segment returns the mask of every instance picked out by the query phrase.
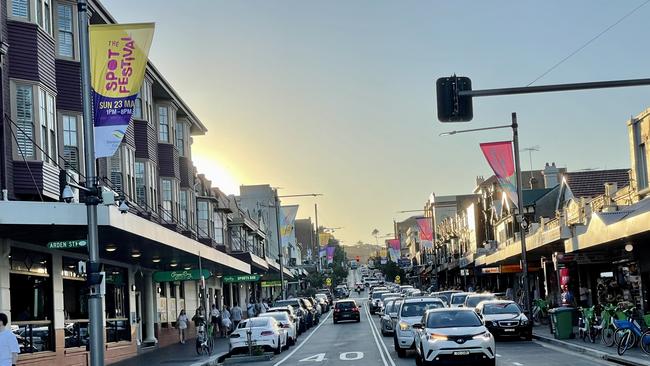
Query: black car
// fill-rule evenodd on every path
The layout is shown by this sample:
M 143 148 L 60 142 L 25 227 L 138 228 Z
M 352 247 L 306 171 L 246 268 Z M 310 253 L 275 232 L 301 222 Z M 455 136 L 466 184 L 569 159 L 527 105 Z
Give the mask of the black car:
M 354 300 L 342 300 L 335 302 L 334 307 L 333 319 L 333 323 L 336 324 L 341 321 L 353 321 L 360 322 L 360 308 Z
M 524 338 L 527 340 L 532 340 L 532 322 L 523 313 L 520 307 L 514 301 L 504 300 L 488 300 L 480 303 L 476 308 L 476 312 L 481 316 L 485 323 L 486 328 L 496 337 L 509 337 Z

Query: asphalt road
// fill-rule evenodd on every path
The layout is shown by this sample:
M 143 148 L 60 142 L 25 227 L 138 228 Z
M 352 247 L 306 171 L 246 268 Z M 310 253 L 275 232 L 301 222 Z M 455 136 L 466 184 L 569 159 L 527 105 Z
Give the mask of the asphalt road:
M 341 323 L 334 325 L 332 321 L 331 312 L 321 318 L 321 323 L 300 337 L 298 344 L 283 352 L 270 361 L 255 364 L 265 366 L 281 366 L 308 365 L 321 366 L 329 365 L 344 366 L 415 366 L 414 352 L 408 352 L 406 358 L 398 358 L 394 350 L 392 337 L 383 337 L 379 331 L 379 317 L 368 314 L 366 305 L 367 295 L 364 291 L 359 298 L 354 291 L 350 296 L 363 306 L 361 323 Z M 497 365 L 502 366 L 520 366 L 573 365 L 577 366 L 610 365 L 611 363 L 595 359 L 537 342 L 515 341 L 497 341 Z M 353 284 L 356 279 L 357 273 L 352 271 L 348 281 Z

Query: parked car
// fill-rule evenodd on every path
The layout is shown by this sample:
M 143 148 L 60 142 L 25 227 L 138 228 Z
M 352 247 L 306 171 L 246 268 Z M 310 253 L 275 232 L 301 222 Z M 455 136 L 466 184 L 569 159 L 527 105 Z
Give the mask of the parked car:
M 478 304 L 483 301 L 491 300 L 495 300 L 497 299 L 495 295 L 490 293 L 484 293 L 480 294 L 472 294 L 467 296 L 465 300 L 464 307 L 472 309 L 475 309 Z
M 394 327 L 397 317 L 397 312 L 402 301 L 401 297 L 398 299 L 389 299 L 385 304 L 384 310 L 380 320 L 381 324 L 381 332 L 384 336 L 393 334 L 395 329 Z
M 405 298 L 402 303 L 398 312 L 397 324 L 394 334 L 394 347 L 399 357 L 405 357 L 407 350 L 414 348 L 414 333 L 411 325 L 420 322 L 426 310 L 442 308 L 446 307 L 441 299 L 430 297 L 420 297 L 418 298 Z
M 348 299 L 335 302 L 334 307 L 333 319 L 333 323 L 336 324 L 341 321 L 353 320 L 360 323 L 360 306 L 358 306 L 354 300 L 346 300 Z
M 317 309 L 316 309 L 308 298 L 298 298 L 301 303 L 302 307 L 306 310 L 307 314 L 307 319 L 308 325 L 310 328 L 318 323 L 318 314 Z
M 288 299 L 282 300 L 277 300 L 273 303 L 273 307 L 281 307 L 289 305 L 292 306 L 297 316 L 301 317 L 299 326 L 301 330 L 300 331 L 301 333 L 305 331 L 311 327 L 312 323 L 312 318 L 311 314 L 303 305 L 301 301 L 297 298 L 292 298 Z
M 481 302 L 476 306 L 476 311 L 482 318 L 488 330 L 495 336 L 524 338 L 527 340 L 532 340 L 532 322 L 523 313 L 520 307 L 514 301 L 506 300 L 490 300 Z
M 303 298 L 308 301 L 309 305 L 311 305 L 315 311 L 314 316 L 314 324 L 318 324 L 320 320 L 321 315 L 323 311 L 318 302 L 312 297 Z
M 333 304 L 334 299 L 333 298 L 332 292 L 328 289 L 319 289 L 316 294 L 324 294 L 328 297 L 327 298 L 330 305 Z
M 330 305 L 327 295 L 319 293 L 315 294 L 315 299 L 318 301 L 321 306 L 321 307 L 324 312 L 328 312 L 330 309 Z
M 290 346 L 295 344 L 298 336 L 296 323 L 293 320 L 286 312 L 268 312 L 257 315 L 259 318 L 270 317 L 274 318 L 280 325 L 283 328 L 287 330 L 287 344 Z
M 400 292 L 403 294 L 405 294 L 406 290 L 411 289 L 415 288 L 414 287 L 410 285 L 401 285 L 400 288 Z
M 494 337 L 483 324 L 482 320 L 473 309 L 453 308 L 442 308 L 426 311 L 421 321 L 412 325 L 415 332 L 416 363 L 420 365 L 432 362 L 453 362 L 464 365 L 478 364 L 496 366 L 496 350 Z
M 288 332 L 280 326 L 280 323 L 271 317 L 264 317 L 262 318 L 257 317 L 248 319 L 241 321 L 236 329 L 230 334 L 230 353 L 232 354 L 247 351 L 249 346 L 248 337 L 250 332 L 250 338 L 256 347 L 262 347 L 268 351 L 272 351 L 276 354 L 280 354 L 282 350 L 287 344 L 287 336 Z
M 384 307 L 387 300 L 401 298 L 400 294 L 389 292 L 381 294 L 378 304 L 378 310 L 377 312 L 381 318 L 382 314 L 383 316 Z
M 387 290 L 383 290 L 381 291 L 374 291 L 371 296 L 370 301 L 368 304 L 370 314 L 375 314 L 375 313 L 379 308 L 379 303 L 381 299 L 381 295 L 389 292 Z
M 296 325 L 297 330 L 297 334 L 299 335 L 304 331 L 301 326 L 302 319 L 294 311 L 294 310 L 293 306 L 289 305 L 285 306 L 279 307 L 273 307 L 268 309 L 267 312 L 282 312 L 287 313 Z
M 449 307 L 463 307 L 464 305 L 465 299 L 466 299 L 468 295 L 475 294 L 473 293 L 463 292 L 461 292 L 457 293 L 452 293 L 450 297 Z

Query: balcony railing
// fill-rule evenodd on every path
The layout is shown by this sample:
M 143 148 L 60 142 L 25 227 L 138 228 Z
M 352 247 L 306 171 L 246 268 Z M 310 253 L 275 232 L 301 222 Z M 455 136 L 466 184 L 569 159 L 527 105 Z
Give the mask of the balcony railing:
M 12 331 L 16 336 L 20 349 L 20 353 L 31 353 L 54 350 L 53 343 L 53 336 L 52 322 L 49 320 L 43 320 L 41 321 L 18 321 L 12 322 Z

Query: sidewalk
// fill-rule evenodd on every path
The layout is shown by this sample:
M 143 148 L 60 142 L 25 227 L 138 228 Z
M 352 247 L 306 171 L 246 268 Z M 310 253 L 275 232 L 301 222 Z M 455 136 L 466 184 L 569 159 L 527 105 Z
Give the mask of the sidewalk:
M 646 355 L 638 346 L 625 352 L 623 356 L 618 356 L 616 347 L 607 347 L 602 344 L 599 338 L 595 343 L 585 342 L 581 339 L 557 340 L 550 332 L 549 326 L 535 326 L 533 329 L 533 337 L 540 341 L 548 343 L 593 357 L 624 365 L 650 365 L 650 355 Z
M 211 356 L 201 356 L 197 355 L 195 347 L 195 339 L 188 339 L 184 345 L 179 343 L 165 347 L 147 351 L 134 357 L 110 365 L 113 366 L 169 365 L 188 366 L 193 366 L 216 365 L 216 360 L 221 356 L 227 353 L 229 347 L 228 338 L 218 338 L 215 342 L 214 349 Z

